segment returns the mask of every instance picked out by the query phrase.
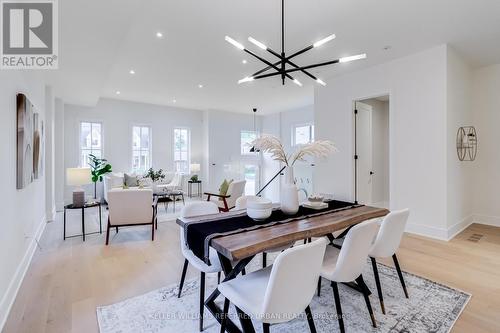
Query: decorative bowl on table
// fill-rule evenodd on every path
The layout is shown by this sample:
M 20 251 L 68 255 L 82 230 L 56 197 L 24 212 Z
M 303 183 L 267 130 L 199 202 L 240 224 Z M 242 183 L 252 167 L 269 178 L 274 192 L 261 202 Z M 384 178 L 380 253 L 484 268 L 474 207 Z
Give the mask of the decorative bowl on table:
M 311 205 L 320 205 L 322 204 L 324 200 L 324 196 L 320 195 L 310 195 L 308 198 L 308 203 Z
M 247 199 L 247 215 L 254 220 L 261 221 L 266 219 L 270 217 L 272 213 L 272 201 L 268 199 L 260 197 L 252 197 Z

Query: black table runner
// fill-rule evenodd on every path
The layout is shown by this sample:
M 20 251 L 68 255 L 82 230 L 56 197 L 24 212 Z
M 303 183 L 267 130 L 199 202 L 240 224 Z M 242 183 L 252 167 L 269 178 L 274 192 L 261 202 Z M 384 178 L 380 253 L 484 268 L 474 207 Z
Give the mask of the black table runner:
M 247 216 L 245 210 L 240 214 L 222 218 L 185 223 L 184 227 L 185 237 L 187 245 L 195 255 L 208 264 L 210 264 L 209 259 L 209 251 L 210 241 L 215 238 L 272 226 L 279 223 L 286 223 L 292 221 L 303 219 L 361 206 L 354 203 L 334 200 L 326 201 L 329 207 L 320 210 L 308 208 L 300 206 L 299 211 L 294 215 L 285 215 L 281 210 L 277 209 L 273 210 L 272 215 L 267 219 L 263 221 L 256 221 Z

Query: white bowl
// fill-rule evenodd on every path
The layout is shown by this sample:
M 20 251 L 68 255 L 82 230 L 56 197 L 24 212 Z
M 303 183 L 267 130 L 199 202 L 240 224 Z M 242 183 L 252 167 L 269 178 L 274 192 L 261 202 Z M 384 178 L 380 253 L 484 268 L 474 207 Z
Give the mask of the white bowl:
M 271 216 L 272 212 L 272 202 L 271 200 L 259 197 L 249 198 L 247 201 L 247 215 L 251 218 L 258 221 L 264 220 Z

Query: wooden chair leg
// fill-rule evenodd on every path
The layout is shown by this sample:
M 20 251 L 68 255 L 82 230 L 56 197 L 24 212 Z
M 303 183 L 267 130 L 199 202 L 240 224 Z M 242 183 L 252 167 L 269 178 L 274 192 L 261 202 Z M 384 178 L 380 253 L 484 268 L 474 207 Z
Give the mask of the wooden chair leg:
M 267 267 L 267 254 L 268 253 L 264 252 L 262 254 L 262 267 L 265 268 Z
M 371 305 L 369 298 L 369 294 L 368 294 L 365 289 L 362 293 L 364 297 L 367 308 L 372 322 L 372 326 L 375 328 L 377 327 L 375 318 Z M 356 280 L 356 281 L 359 285 L 364 284 L 363 277 L 362 279 L 362 275 L 360 275 Z
M 308 322 L 308 323 L 310 330 L 311 333 L 316 333 L 316 330 L 312 314 L 311 310 L 309 306 L 307 306 L 305 310 L 306 315 Z
M 382 292 L 380 278 L 379 279 L 379 274 L 377 266 L 376 259 L 372 257 L 370 257 L 374 274 L 374 276 L 378 293 L 379 300 L 382 312 L 384 315 L 386 314 L 385 309 Z
M 269 333 L 270 331 L 270 324 L 266 323 L 263 323 L 263 333 Z
M 339 294 L 338 287 L 336 282 L 332 282 L 332 286 L 334 297 L 337 316 L 339 324 L 339 328 L 341 333 L 345 333 L 342 311 L 341 306 Z
M 224 304 L 222 317 L 221 320 L 221 326 L 220 333 L 224 333 L 226 329 L 227 322 L 229 309 L 230 302 L 229 299 L 225 298 Z
M 178 298 L 182 297 L 181 296 L 182 291 L 185 280 L 185 278 L 187 271 L 188 265 L 189 263 L 187 259 L 185 259 L 182 273 L 179 287 Z
M 407 290 L 402 273 L 396 254 L 395 253 L 392 257 L 398 274 L 402 287 L 404 291 L 405 295 L 406 298 L 410 298 L 409 297 Z
M 109 239 L 110 227 L 110 222 L 108 217 L 108 221 L 106 235 L 106 245 L 110 244 L 109 243 Z
M 203 330 L 203 325 L 204 309 L 204 305 L 205 299 L 204 301 L 205 289 L 205 273 L 201 271 L 200 278 L 200 298 L 199 307 L 200 305 L 199 312 L 200 317 L 199 322 L 199 331 L 202 332 Z

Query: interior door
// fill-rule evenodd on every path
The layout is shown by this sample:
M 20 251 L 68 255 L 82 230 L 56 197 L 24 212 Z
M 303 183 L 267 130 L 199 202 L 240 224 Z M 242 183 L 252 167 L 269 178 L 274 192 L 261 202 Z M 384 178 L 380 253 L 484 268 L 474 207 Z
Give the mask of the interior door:
M 356 107 L 357 111 L 356 118 L 356 131 L 357 161 L 357 168 L 356 172 L 357 178 L 357 199 L 359 203 L 366 204 L 372 203 L 372 178 L 373 174 L 372 169 L 372 106 L 360 102 L 356 102 Z

